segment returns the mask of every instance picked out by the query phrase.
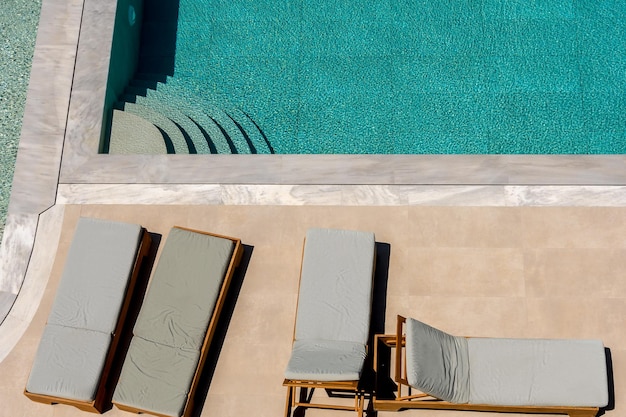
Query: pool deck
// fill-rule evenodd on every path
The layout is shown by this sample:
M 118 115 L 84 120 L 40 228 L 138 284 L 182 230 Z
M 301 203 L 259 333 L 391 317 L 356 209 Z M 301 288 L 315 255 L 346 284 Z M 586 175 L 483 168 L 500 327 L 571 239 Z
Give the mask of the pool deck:
M 307 227 L 339 227 L 372 230 L 389 251 L 385 302 L 377 317 L 383 329 L 392 330 L 395 314 L 414 316 L 453 333 L 481 336 L 599 338 L 611 349 L 616 391 L 615 408 L 605 414 L 618 416 L 626 395 L 619 387 L 626 383 L 626 260 L 626 156 L 478 156 L 338 155 L 107 156 L 97 154 L 115 1 L 88 0 L 43 0 L 40 22 L 8 214 L 0 256 L 0 391 L 1 415 L 78 415 L 83 413 L 65 406 L 40 406 L 21 396 L 78 216 L 92 216 L 140 223 L 165 239 L 169 228 L 176 224 L 239 237 L 249 248 L 249 260 L 201 415 L 276 415 L 282 411 L 285 393 L 281 382 L 291 343 L 302 238 Z M 468 413 L 426 412 L 433 416 L 464 416 Z M 347 415 L 343 413 L 310 411 L 307 415 Z M 132 415 L 113 409 L 107 415 Z

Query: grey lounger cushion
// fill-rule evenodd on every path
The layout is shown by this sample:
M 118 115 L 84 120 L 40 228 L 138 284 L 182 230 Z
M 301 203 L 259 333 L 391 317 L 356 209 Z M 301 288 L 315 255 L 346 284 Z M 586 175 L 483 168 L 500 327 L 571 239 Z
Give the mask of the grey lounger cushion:
M 140 225 L 89 218 L 80 218 L 71 245 L 52 309 L 47 323 L 112 333 L 116 327 L 120 310 L 123 303 L 130 275 L 133 269 L 142 232 Z
M 220 291 L 224 277 L 233 253 L 234 244 L 232 240 L 194 232 L 173 227 L 168 236 L 153 277 L 151 281 L 132 334 L 142 338 L 170 346 L 183 348 L 200 349 Z
M 28 392 L 83 401 L 90 401 L 94 399 L 112 337 L 110 334 L 82 329 L 77 329 L 49 324 L 45 327 L 26 388 Z
M 289 379 L 316 380 L 356 380 L 360 378 L 361 371 L 367 352 L 364 344 L 360 343 L 340 341 L 310 340 L 295 340 L 291 357 L 284 376 Z
M 461 338 L 452 336 L 412 319 L 407 319 L 406 336 L 406 360 L 407 378 L 410 385 L 421 391 L 449 402 L 506 406 L 604 407 L 608 402 L 608 390 L 606 360 L 603 343 L 598 340 L 524 339 L 486 338 Z
M 368 340 L 371 311 L 375 242 L 374 234 L 368 232 L 328 229 L 311 229 L 307 231 L 302 263 L 295 336 L 295 340 L 308 339 L 337 340 L 357 342 L 365 344 Z
M 176 416 L 182 415 L 192 379 L 195 373 L 200 354 L 199 350 L 175 348 L 148 341 L 138 337 L 133 337 L 114 397 L 116 402 L 140 409 L 152 411 L 163 415 Z
M 205 338 L 227 270 L 233 256 L 235 245 L 233 240 L 173 227 L 168 236 L 146 294 L 134 328 L 132 341 L 113 398 L 116 404 L 170 416 L 179 416 L 183 413 L 191 385 L 198 363 Z
M 330 381 L 359 379 L 364 361 L 370 323 L 375 252 L 375 238 L 373 233 L 367 232 L 329 229 L 311 229 L 307 231 L 303 256 L 293 352 L 285 373 L 285 378 L 292 379 Z M 324 361 L 332 363 L 332 367 L 323 364 Z M 325 353 L 323 347 L 328 349 Z
M 561 340 L 470 338 L 468 344 L 471 385 L 470 402 L 480 404 L 511 405 L 570 406 L 604 407 L 608 402 L 608 393 L 606 360 L 603 343 L 598 340 Z
M 413 319 L 408 318 L 406 324 L 406 359 L 407 379 L 410 385 L 422 391 L 430 394 L 440 399 L 457 403 L 468 403 L 470 396 L 470 375 L 467 342 L 466 338 L 453 336 Z
M 82 401 L 94 400 L 99 381 L 126 294 L 129 280 L 133 271 L 143 231 L 140 225 L 88 218 L 80 218 L 70 247 L 61 279 L 27 385 L 26 390 L 30 393 Z

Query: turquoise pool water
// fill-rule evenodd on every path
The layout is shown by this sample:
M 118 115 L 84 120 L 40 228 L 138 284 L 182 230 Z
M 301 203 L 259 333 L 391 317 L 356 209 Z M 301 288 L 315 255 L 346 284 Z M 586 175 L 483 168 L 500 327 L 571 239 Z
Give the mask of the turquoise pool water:
M 21 129 L 25 102 L 41 4 L 41 0 L 3 0 L 0 9 L 0 58 L 0 145 L 0 200 L 0 242 L 2 237 L 10 194 L 15 162 Z
M 371 4 L 355 0 L 315 1 L 232 0 L 180 0 L 174 78 L 169 82 L 216 105 L 241 108 L 262 128 L 277 153 L 366 154 L 626 154 L 626 2 L 575 0 L 381 0 Z

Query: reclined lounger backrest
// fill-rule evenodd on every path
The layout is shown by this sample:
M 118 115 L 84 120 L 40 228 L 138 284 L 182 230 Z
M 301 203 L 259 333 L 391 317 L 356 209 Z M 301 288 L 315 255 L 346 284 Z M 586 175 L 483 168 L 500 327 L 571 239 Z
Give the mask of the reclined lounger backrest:
M 171 416 L 188 415 L 191 411 L 191 402 L 198 379 L 233 272 L 241 257 L 242 247 L 240 240 L 175 227 L 171 229 L 145 296 L 133 333 L 131 343 L 113 399 L 118 408 L 135 412 L 148 412 L 156 415 Z
M 48 403 L 69 403 L 85 410 L 102 411 L 105 381 L 119 338 L 141 260 L 149 248 L 149 235 L 138 225 L 80 217 L 67 257 L 64 269 L 25 391 L 26 395 L 33 400 Z
M 502 406 L 593 407 L 605 407 L 608 402 L 608 388 L 605 349 L 601 340 L 482 338 L 464 338 L 452 336 L 413 319 L 408 318 L 406 330 L 406 371 L 409 384 L 419 390 L 450 402 Z

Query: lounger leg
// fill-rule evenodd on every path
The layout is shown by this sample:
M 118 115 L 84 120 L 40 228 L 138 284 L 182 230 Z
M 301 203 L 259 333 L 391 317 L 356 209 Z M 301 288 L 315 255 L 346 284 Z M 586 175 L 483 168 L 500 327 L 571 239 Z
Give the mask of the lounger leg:
M 363 417 L 364 408 L 365 398 L 364 393 L 359 391 L 357 394 L 358 398 L 358 410 L 357 408 L 358 417 Z
M 294 387 L 289 386 L 287 392 L 286 402 L 285 407 L 285 417 L 290 417 L 291 413 L 292 404 L 293 394 Z

